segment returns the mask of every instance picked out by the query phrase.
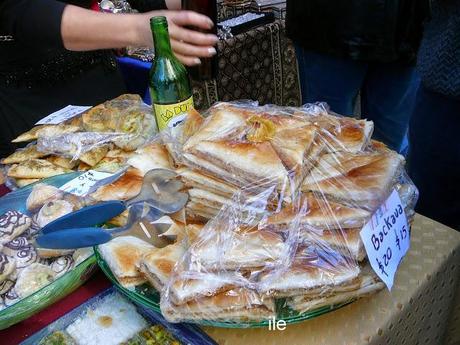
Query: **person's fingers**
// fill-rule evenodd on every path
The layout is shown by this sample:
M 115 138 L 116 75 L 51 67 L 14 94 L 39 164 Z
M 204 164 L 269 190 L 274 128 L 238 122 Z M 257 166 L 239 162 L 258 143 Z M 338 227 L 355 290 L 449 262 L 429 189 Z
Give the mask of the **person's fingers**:
M 187 66 L 192 66 L 199 65 L 201 62 L 199 58 L 190 56 L 183 55 L 176 53 L 175 54 L 176 56 L 180 62 Z
M 185 42 L 196 45 L 207 46 L 213 46 L 217 43 L 218 39 L 215 35 L 211 34 L 207 34 L 192 30 L 188 29 L 172 24 L 170 27 L 169 31 L 171 39 Z
M 208 17 L 199 13 L 191 11 L 187 11 L 176 11 L 169 14 L 168 18 L 176 24 L 182 26 L 190 26 L 198 28 L 207 30 L 211 29 L 214 25 L 212 20 Z
M 174 52 L 179 54 L 184 55 L 199 57 L 210 57 L 216 54 L 216 49 L 211 46 L 200 46 L 188 44 L 188 43 L 175 40 L 171 40 L 171 45 Z

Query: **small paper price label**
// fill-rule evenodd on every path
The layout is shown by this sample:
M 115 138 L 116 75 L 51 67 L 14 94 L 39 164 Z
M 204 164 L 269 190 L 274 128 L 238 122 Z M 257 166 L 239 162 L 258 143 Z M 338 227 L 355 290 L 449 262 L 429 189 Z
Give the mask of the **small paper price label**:
M 409 249 L 410 241 L 410 237 L 409 228 L 403 206 L 397 191 L 395 189 L 388 198 L 373 215 L 371 219 L 363 228 L 360 233 L 362 239 L 367 253 L 370 264 L 376 273 L 386 285 L 389 290 L 391 290 L 399 263 Z
M 68 106 L 50 114 L 36 123 L 36 125 L 42 125 L 59 124 L 72 118 L 78 115 L 91 108 L 91 106 L 80 106 L 68 105 Z
M 90 170 L 61 186 L 60 189 L 66 192 L 71 193 L 78 196 L 83 196 L 87 194 L 94 185 L 100 181 L 114 175 L 110 173 L 96 171 Z

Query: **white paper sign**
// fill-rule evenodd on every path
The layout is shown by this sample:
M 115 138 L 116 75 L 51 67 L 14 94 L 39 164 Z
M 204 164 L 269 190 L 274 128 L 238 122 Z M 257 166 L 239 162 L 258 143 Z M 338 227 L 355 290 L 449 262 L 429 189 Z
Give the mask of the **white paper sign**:
M 57 111 L 47 116 L 36 123 L 36 125 L 55 124 L 59 124 L 76 116 L 91 108 L 91 106 L 79 106 L 69 105 L 64 108 Z
M 78 196 L 82 196 L 86 195 L 89 191 L 96 183 L 113 175 L 112 173 L 101 172 L 93 170 L 90 170 L 61 186 L 60 189 L 66 192 L 71 193 Z
M 410 241 L 410 237 L 409 228 L 403 206 L 397 191 L 394 189 L 389 197 L 379 208 L 373 215 L 371 219 L 363 228 L 360 233 L 362 239 L 371 265 L 376 273 L 386 285 L 389 290 L 391 290 L 399 263 L 409 249 Z

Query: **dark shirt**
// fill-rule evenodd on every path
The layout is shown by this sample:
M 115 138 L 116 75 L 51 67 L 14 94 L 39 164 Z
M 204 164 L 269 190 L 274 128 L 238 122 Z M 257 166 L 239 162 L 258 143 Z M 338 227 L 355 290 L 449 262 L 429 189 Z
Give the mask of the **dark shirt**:
M 427 17 L 430 0 L 287 0 L 286 28 L 289 37 L 308 50 L 356 60 L 387 62 L 399 61 L 414 62 L 421 37 L 423 20 Z
M 433 2 L 432 18 L 426 25 L 422 42 L 419 53 L 417 66 L 422 79 L 424 86 L 431 90 L 443 95 L 460 99 L 460 0 L 441 0 Z

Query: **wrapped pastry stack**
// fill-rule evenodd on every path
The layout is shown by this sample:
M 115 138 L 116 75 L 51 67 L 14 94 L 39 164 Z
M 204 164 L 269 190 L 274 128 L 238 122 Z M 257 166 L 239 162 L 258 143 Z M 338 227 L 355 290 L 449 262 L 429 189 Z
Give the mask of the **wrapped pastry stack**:
M 320 107 L 308 110 L 269 108 L 258 110 L 224 104 L 211 108 L 209 118 L 205 121 L 194 118 L 190 119 L 201 127 L 198 132 L 186 140 L 178 153 L 172 155 L 178 157 L 181 167 L 177 170 L 189 187 L 190 201 L 188 208 L 190 215 L 209 219 L 216 215 L 222 205 L 228 205 L 235 192 L 244 190 L 251 186 L 276 183 L 278 191 L 285 188 L 288 182 L 294 190 L 311 191 L 330 190 L 331 200 L 356 201 L 351 206 L 375 206 L 384 191 L 388 190 L 389 185 L 403 162 L 402 157 L 391 151 L 381 152 L 368 152 L 364 150 L 369 144 L 373 126 L 372 122 L 332 116 Z M 378 172 L 379 177 L 372 173 L 372 169 Z M 367 177 L 369 181 L 361 181 Z
M 218 320 L 228 322 L 265 320 L 276 314 L 280 304 L 298 312 L 310 311 L 323 306 L 345 302 L 382 289 L 383 285 L 365 263 L 366 256 L 359 233 L 374 211 L 388 196 L 394 187 L 399 193 L 410 218 L 418 192 L 404 172 L 404 158 L 380 143 L 371 141 L 373 124 L 369 121 L 331 115 L 323 106 L 313 105 L 307 108 L 254 107 L 250 105 L 221 103 L 212 107 L 205 118 L 193 111 L 182 125 L 165 134 L 163 139 L 176 165 L 176 170 L 188 188 L 189 201 L 186 207 L 188 226 L 175 223 L 171 231 L 177 237 L 175 242 L 163 248 L 143 248 L 133 260 L 134 270 L 124 267 L 119 248 L 110 243 L 101 247 L 102 255 L 121 282 L 146 280 L 162 294 L 160 304 L 163 315 L 170 321 Z M 131 246 L 141 247 L 130 239 Z
M 23 143 L 30 142 L 26 148 L 18 150 L 0 162 L 5 165 L 6 174 L 16 186 L 21 187 L 38 181 L 45 178 L 73 171 L 85 171 L 90 169 L 112 173 L 129 166 L 140 169 L 141 174 L 145 165 L 155 159 L 158 147 L 154 146 L 145 147 L 146 143 L 151 143 L 156 134 L 156 123 L 149 106 L 145 105 L 139 96 L 127 94 L 93 107 L 81 115 L 60 124 L 40 125 L 14 139 L 14 143 Z
M 269 106 L 256 108 L 244 105 L 220 104 L 213 107 L 194 133 L 187 138 L 181 147 L 179 172 L 190 187 L 189 213 L 209 220 L 197 240 L 190 244 L 163 291 L 161 302 L 162 311 L 171 321 L 240 318 L 248 320 L 266 318 L 257 312 L 261 306 L 273 312 L 274 300 L 283 298 L 291 309 L 304 312 L 332 303 L 339 303 L 380 289 L 384 286 L 364 263 L 365 253 L 359 233 L 374 211 L 385 199 L 393 188 L 399 189 L 409 211 L 417 191 L 403 173 L 404 158 L 380 144 L 371 142 L 373 122 L 335 116 L 319 106 L 300 109 Z M 209 287 L 209 281 L 219 281 L 202 295 L 195 295 L 191 301 L 178 298 L 177 286 L 187 285 L 190 280 L 195 284 Z M 233 297 L 233 303 L 239 304 L 245 313 L 227 314 L 219 307 L 209 308 L 218 301 L 227 300 L 229 294 Z M 230 185 L 239 191 L 231 197 L 221 192 Z

